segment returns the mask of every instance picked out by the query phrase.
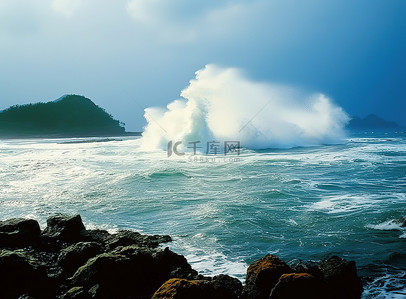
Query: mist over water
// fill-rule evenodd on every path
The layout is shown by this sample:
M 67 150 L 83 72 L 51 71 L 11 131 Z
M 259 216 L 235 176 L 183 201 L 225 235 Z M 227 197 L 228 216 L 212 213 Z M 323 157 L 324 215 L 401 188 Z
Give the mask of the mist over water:
M 142 148 L 146 150 L 153 149 L 165 149 L 169 141 L 182 141 L 183 145 L 195 141 L 240 141 L 242 147 L 253 149 L 278 148 L 287 148 L 299 146 L 309 146 L 325 144 L 333 144 L 342 142 L 346 135 L 344 128 L 349 118 L 342 108 L 336 105 L 327 97 L 321 93 L 308 94 L 296 88 L 268 83 L 255 82 L 246 78 L 240 70 L 235 68 L 224 68 L 211 64 L 196 72 L 196 78 L 190 81 L 190 85 L 181 92 L 182 99 L 176 100 L 167 105 L 166 109 L 153 107 L 145 109 L 145 117 L 148 123 L 144 131 L 142 141 Z

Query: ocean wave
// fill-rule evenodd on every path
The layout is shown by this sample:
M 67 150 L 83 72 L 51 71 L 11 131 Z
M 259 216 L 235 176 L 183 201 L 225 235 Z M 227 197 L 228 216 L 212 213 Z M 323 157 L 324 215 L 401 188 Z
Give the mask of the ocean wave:
M 377 224 L 369 224 L 365 226 L 368 228 L 370 228 L 378 230 L 405 230 L 406 228 L 401 226 L 401 223 L 397 220 L 390 220 Z
M 205 240 L 210 243 L 215 242 L 212 240 L 207 240 L 207 236 L 201 233 L 198 233 L 190 238 L 188 243 L 183 238 L 175 237 L 172 243 L 168 244 L 171 249 L 184 255 L 194 270 L 195 268 L 201 275 L 213 276 L 221 274 L 227 274 L 237 278 L 243 282 L 245 278 L 246 269 L 249 265 L 241 258 L 232 259 L 217 248 L 213 246 L 203 248 L 201 247 L 194 246 L 193 243 L 199 244 L 199 239 Z
M 344 128 L 349 118 L 342 108 L 334 104 L 331 99 L 322 94 L 307 94 L 297 88 L 251 81 L 244 76 L 240 70 L 233 68 L 222 68 L 211 64 L 196 72 L 196 79 L 190 81 L 190 85 L 181 92 L 182 99 L 176 100 L 167 105 L 166 109 L 153 107 L 145 109 L 145 117 L 148 123 L 142 135 L 142 148 L 147 149 L 166 148 L 169 142 L 181 141 L 185 144 L 196 141 L 206 142 L 214 140 L 224 142 L 229 140 L 240 141 L 242 147 L 251 149 L 286 148 L 342 143 L 346 135 Z
M 370 224 L 366 225 L 366 229 L 367 228 L 384 231 L 399 231 L 403 233 L 398 237 L 401 238 L 406 238 L 406 227 L 402 226 L 402 225 L 399 220 L 390 220 L 377 224 Z
M 390 142 L 398 142 L 402 141 L 402 138 L 348 138 L 347 141 L 357 143 L 373 143 Z
M 371 196 L 366 196 L 354 195 L 346 194 L 348 195 L 328 196 L 324 196 L 322 200 L 319 201 L 312 204 L 309 209 L 313 211 L 316 210 L 330 214 L 345 213 L 361 211 L 374 205 Z
M 388 274 L 374 278 L 373 280 L 365 284 L 364 289 L 362 296 L 363 299 L 402 299 L 406 298 L 406 272 L 402 271 L 396 273 Z
M 149 174 L 148 173 L 148 177 L 152 179 L 156 179 L 170 177 L 187 177 L 185 178 L 191 177 L 185 173 L 181 171 L 171 170 L 163 170 L 161 171 L 156 171 Z

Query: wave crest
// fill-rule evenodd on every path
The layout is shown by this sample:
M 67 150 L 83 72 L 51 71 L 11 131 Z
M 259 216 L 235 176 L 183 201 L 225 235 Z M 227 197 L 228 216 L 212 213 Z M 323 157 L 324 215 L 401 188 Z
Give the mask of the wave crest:
M 329 98 L 322 94 L 307 94 L 295 88 L 272 84 L 255 82 L 246 78 L 239 69 L 231 68 L 222 68 L 211 64 L 196 72 L 196 78 L 190 81 L 190 85 L 181 92 L 182 99 L 176 100 L 167 105 L 166 109 L 158 108 L 147 108 L 144 115 L 148 123 L 144 131 L 142 139 L 142 148 L 147 149 L 166 148 L 168 142 L 172 140 L 183 141 L 183 145 L 198 140 L 203 143 L 209 141 L 240 141 L 242 147 L 253 149 L 276 148 L 286 148 L 298 146 L 310 146 L 324 144 L 340 143 L 345 139 L 345 133 L 344 128 L 349 119 L 341 107 L 335 105 Z

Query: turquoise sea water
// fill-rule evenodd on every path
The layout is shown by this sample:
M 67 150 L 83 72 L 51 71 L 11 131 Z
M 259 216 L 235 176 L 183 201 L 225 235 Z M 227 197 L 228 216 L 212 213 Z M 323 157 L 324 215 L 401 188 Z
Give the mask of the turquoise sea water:
M 175 251 L 186 256 L 193 267 L 203 274 L 229 273 L 243 280 L 247 265 L 268 253 L 275 254 L 287 262 L 299 259 L 316 261 L 333 254 L 355 261 L 365 282 L 364 298 L 406 298 L 406 230 L 395 221 L 406 215 L 406 134 L 399 132 L 386 134 L 359 134 L 348 138 L 344 144 L 293 149 L 243 150 L 236 161 L 227 159 L 220 155 L 217 159 L 192 161 L 189 156 L 168 158 L 165 151 L 144 152 L 139 149 L 140 143 L 137 138 L 126 138 L 122 141 L 60 144 L 69 140 L 0 140 L 0 219 L 23 217 L 36 218 L 44 228 L 47 217 L 56 213 L 81 214 L 87 228 L 131 229 L 150 234 L 170 234 L 175 240 L 169 246 Z

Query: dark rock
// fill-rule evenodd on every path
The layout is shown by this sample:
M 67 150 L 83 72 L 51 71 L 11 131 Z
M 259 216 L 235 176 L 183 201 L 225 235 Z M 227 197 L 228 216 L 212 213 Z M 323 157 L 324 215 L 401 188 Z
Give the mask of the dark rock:
M 124 230 L 112 235 L 104 230 L 86 230 L 79 215 L 73 216 L 58 215 L 47 219 L 47 227 L 41 235 L 38 223 L 34 220 L 14 219 L 0 222 L 0 246 L 8 246 L 14 250 L 0 250 L 0 298 L 139 298 L 207 298 L 212 299 L 269 298 L 272 290 L 271 298 L 360 298 L 362 286 L 357 274 L 355 264 L 336 257 L 322 262 L 318 265 L 307 262 L 298 262 L 292 265 L 293 270 L 276 256 L 268 255 L 250 265 L 247 271 L 245 287 L 236 279 L 226 275 L 219 275 L 212 278 L 201 276 L 188 264 L 186 258 L 173 252 L 167 248 L 163 249 L 158 247 L 160 243 L 172 241 L 169 236 L 149 236 L 130 231 Z
M 112 250 L 118 247 L 123 246 L 128 246 L 132 245 L 141 246 L 152 248 L 155 248 L 159 246 L 159 244 L 172 241 L 171 237 L 167 235 L 143 235 L 137 232 L 126 230 L 120 230 L 115 234 L 111 234 L 104 230 L 87 230 L 81 232 L 81 237 L 83 241 L 94 242 L 105 244 L 108 250 Z
M 12 252 L 25 256 L 29 260 L 30 264 L 37 268 L 45 268 L 48 276 L 52 281 L 59 280 L 62 273 L 62 268 L 57 265 L 57 260 L 59 253 L 45 251 L 39 250 L 43 247 L 36 247 L 32 248 L 31 247 L 27 248 L 21 249 L 16 249 Z
M 197 274 L 190 266 L 184 257 L 176 254 L 167 249 L 157 249 L 135 246 L 119 247 L 109 253 L 102 254 L 90 259 L 85 265 L 79 268 L 72 278 L 72 284 L 76 286 L 83 286 L 88 289 L 98 284 L 97 294 L 102 294 L 107 297 L 124 298 L 130 296 L 136 297 L 139 296 L 150 297 L 165 281 L 172 277 L 174 272 L 187 277 L 193 277 Z
M 320 299 L 324 299 L 328 298 L 326 284 L 323 280 L 312 275 L 307 273 L 291 273 L 287 274 L 284 274 L 280 277 L 278 282 L 273 289 L 269 298 L 272 299 L 290 299 L 305 298 Z
M 230 299 L 238 298 L 241 294 L 243 288 L 242 284 L 238 279 L 231 277 L 230 276 L 221 274 L 221 275 L 214 276 L 211 281 L 215 294 L 215 298 Z
M 184 279 L 174 278 L 167 281 L 153 294 L 152 299 L 198 299 L 217 298 L 221 298 L 216 296 L 212 285 L 210 282 L 203 280 L 188 280 Z
M 155 260 L 157 270 L 162 273 L 165 273 L 165 276 L 167 276 L 164 281 L 170 278 L 181 278 L 194 279 L 198 278 L 198 273 L 194 270 L 192 268 L 184 256 L 172 252 L 168 247 L 163 250 L 159 248 L 153 256 Z M 162 284 L 162 282 L 159 283 Z
M 4 221 L 0 221 L 0 247 L 7 247 L 11 248 L 18 247 L 34 246 L 38 244 L 40 239 L 40 227 L 37 221 L 30 219 L 15 218 L 8 220 Z
M 4 250 L 0 252 L 0 298 L 17 298 L 21 295 L 27 295 L 40 298 L 53 298 L 51 291 L 52 287 L 49 281 L 45 269 L 34 267 L 30 262 L 30 258 L 20 253 L 19 254 L 5 250 Z
M 57 215 L 51 217 L 47 219 L 47 226 L 42 235 L 47 238 L 53 238 L 62 241 L 71 242 L 75 242 L 80 241 L 82 237 L 81 233 L 85 231 L 85 228 L 82 222 L 80 215 L 71 216 L 63 215 Z
M 88 299 L 90 298 L 89 294 L 85 291 L 83 287 L 73 287 L 60 298 L 63 299 Z
M 87 263 L 79 268 L 72 277 L 72 281 L 74 285 L 90 287 L 98 283 L 102 283 L 111 281 L 116 280 L 118 276 L 122 276 L 120 268 L 124 271 L 126 267 L 125 263 L 131 261 L 127 257 L 120 255 L 107 253 L 103 253 L 93 258 L 89 259 Z
M 347 261 L 336 256 L 334 256 L 326 260 L 322 261 L 319 266 L 324 275 L 324 278 L 327 283 L 327 287 L 332 295 L 332 298 L 360 298 L 363 289 L 361 281 L 357 276 L 357 272 L 356 265 L 354 261 Z
M 115 234 L 111 235 L 106 241 L 107 245 L 110 249 L 113 249 L 120 246 L 129 246 L 131 245 L 144 246 L 152 248 L 156 248 L 161 243 L 168 242 L 172 241 L 170 236 L 165 236 L 155 235 L 151 236 L 145 235 L 140 234 L 140 233 L 127 230 L 122 230 Z
M 406 217 L 401 217 L 400 219 L 395 222 L 400 223 L 401 227 L 406 227 Z
M 98 284 L 95 285 L 89 289 L 88 294 L 89 294 L 91 298 L 98 298 L 102 297 L 100 290 L 100 288 Z
M 191 268 L 184 256 L 176 254 L 168 249 L 141 247 L 132 245 L 134 246 L 119 247 L 112 251 L 112 253 L 126 256 L 137 263 L 139 267 L 145 268 L 145 271 L 152 273 L 149 279 L 155 278 L 159 280 L 160 285 L 168 279 L 172 277 L 194 279 L 197 277 L 197 272 Z
M 170 236 L 149 236 L 129 231 L 121 231 L 112 235 L 103 230 L 86 230 L 79 215 L 74 216 L 59 215 L 48 218 L 46 228 L 41 235 L 39 224 L 35 220 L 13 219 L 0 223 L 0 233 L 14 238 L 2 238 L 0 242 L 10 241 L 6 246 L 17 245 L 21 245 L 21 249 L 15 249 L 14 253 L 2 253 L 0 260 L 0 298 L 17 297 L 24 294 L 38 298 L 58 297 L 71 298 L 125 298 L 129 296 L 150 298 L 155 291 L 167 280 L 173 277 L 187 278 L 192 279 L 199 277 L 183 256 L 174 253 L 168 249 L 157 248 L 160 243 L 171 241 Z M 40 292 L 40 288 L 48 289 L 48 293 Z M 32 247 L 33 239 L 37 242 L 38 246 Z M 72 279 L 66 278 L 73 274 Z
M 80 242 L 71 245 L 66 248 L 62 250 L 58 258 L 58 264 L 63 268 L 67 275 L 72 275 L 78 268 L 86 263 L 90 258 L 94 257 L 99 254 L 103 252 L 103 247 L 99 244 L 95 242 Z
M 300 260 L 296 260 L 292 262 L 291 261 L 290 266 L 293 270 L 293 272 L 298 273 L 307 273 L 312 275 L 321 279 L 323 279 L 323 274 L 322 272 L 316 263 L 307 261 L 305 262 Z
M 276 284 L 282 274 L 291 273 L 292 271 L 288 265 L 277 257 L 269 254 L 264 257 L 256 261 L 248 267 L 246 277 L 246 281 L 245 286 L 243 290 L 242 297 L 243 298 L 257 299 L 268 298 L 272 289 Z
M 90 259 L 87 263 L 76 271 L 72 278 L 72 284 L 76 286 L 82 286 L 87 290 L 95 285 L 99 285 L 96 298 L 125 298 L 136 291 L 134 284 L 137 278 L 133 273 L 133 269 L 137 271 L 137 265 L 128 258 L 124 256 L 115 254 L 105 253 Z
M 82 240 L 88 242 L 95 242 L 103 244 L 105 244 L 107 241 L 111 236 L 111 235 L 108 231 L 104 230 L 97 229 L 93 230 L 89 230 L 81 231 L 80 235 Z

